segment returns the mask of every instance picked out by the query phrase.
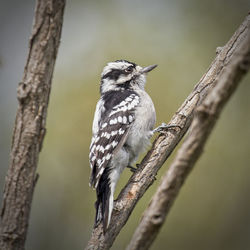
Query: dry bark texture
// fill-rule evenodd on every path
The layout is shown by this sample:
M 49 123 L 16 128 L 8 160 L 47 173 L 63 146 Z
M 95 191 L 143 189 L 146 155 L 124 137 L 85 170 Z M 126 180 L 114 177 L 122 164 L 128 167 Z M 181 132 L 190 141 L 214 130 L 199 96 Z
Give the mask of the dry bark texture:
M 194 111 L 197 106 L 201 104 L 211 89 L 214 88 L 221 79 L 222 72 L 225 71 L 228 64 L 232 59 L 235 54 L 239 53 L 238 48 L 241 48 L 242 44 L 249 38 L 249 31 L 250 15 L 248 15 L 244 21 L 226 45 L 216 51 L 217 55 L 208 70 L 203 76 L 194 89 L 175 114 L 169 124 L 175 124 L 181 127 L 182 129 L 177 128 L 167 131 L 156 139 L 152 147 L 143 160 L 138 169 L 131 177 L 128 183 L 121 192 L 116 200 L 109 228 L 104 236 L 101 223 L 95 228 L 94 228 L 86 249 L 109 249 L 122 228 L 125 224 L 136 204 L 149 187 L 153 182 L 158 171 L 186 132 L 192 120 Z
M 250 65 L 250 19 L 248 16 L 248 33 L 242 42 L 235 50 L 230 60 L 225 60 L 223 69 L 220 73 L 216 81 L 216 85 L 201 104 L 196 108 L 194 119 L 191 125 L 190 132 L 178 151 L 176 156 L 162 180 L 148 207 L 145 211 L 141 220 L 137 228 L 127 249 L 132 250 L 144 249 L 149 249 L 158 234 L 160 229 L 164 222 L 168 213 L 184 182 L 196 162 L 201 155 L 205 144 L 220 114 L 222 109 L 238 85 L 241 79 L 249 69 Z
M 52 76 L 60 40 L 65 2 L 65 0 L 38 0 L 36 6 L 34 21 L 31 37 L 29 43 L 29 51 L 22 81 L 18 86 L 17 95 L 19 103 L 15 122 L 10 159 L 10 164 L 6 178 L 1 211 L 0 238 L 0 250 L 19 249 L 24 249 L 25 242 L 28 226 L 29 217 L 34 188 L 38 177 L 36 171 L 39 153 L 41 149 L 45 133 L 45 126 Z

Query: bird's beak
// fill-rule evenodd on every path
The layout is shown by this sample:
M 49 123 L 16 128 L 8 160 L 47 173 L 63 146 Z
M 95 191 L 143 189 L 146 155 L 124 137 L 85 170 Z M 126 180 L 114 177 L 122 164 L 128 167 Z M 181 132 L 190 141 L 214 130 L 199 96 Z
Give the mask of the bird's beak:
M 147 73 L 151 71 L 158 66 L 156 65 L 158 64 L 153 64 L 155 65 L 152 65 L 142 68 L 141 73 L 144 74 L 142 73 Z

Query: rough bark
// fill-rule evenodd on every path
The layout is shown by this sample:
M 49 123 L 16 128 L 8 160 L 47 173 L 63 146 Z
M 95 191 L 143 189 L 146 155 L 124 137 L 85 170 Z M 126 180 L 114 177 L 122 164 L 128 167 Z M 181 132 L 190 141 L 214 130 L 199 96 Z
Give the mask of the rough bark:
M 95 228 L 94 228 L 86 249 L 109 249 L 122 228 L 125 224 L 136 204 L 149 187 L 153 182 L 158 171 L 186 132 L 192 120 L 194 110 L 205 98 L 210 90 L 216 85 L 219 80 L 221 72 L 224 70 L 227 64 L 237 52 L 237 48 L 241 46 L 244 42 L 249 33 L 249 29 L 250 15 L 248 15 L 244 21 L 226 45 L 222 48 L 218 48 L 216 57 L 207 71 L 203 76 L 194 89 L 174 115 L 169 124 L 175 124 L 181 127 L 182 129 L 177 128 L 169 130 L 159 136 L 155 141 L 152 147 L 143 160 L 138 169 L 131 177 L 127 184 L 119 195 L 115 203 L 110 225 L 105 235 L 103 235 L 102 225 L 100 224 Z
M 249 69 L 250 65 L 250 32 L 248 34 L 240 46 L 237 47 L 231 59 L 226 61 L 225 60 L 224 68 L 218 76 L 216 85 L 207 96 L 200 106 L 198 106 L 195 112 L 195 116 L 190 128 L 190 132 L 180 148 L 173 162 L 164 176 L 148 207 L 145 211 L 141 220 L 137 228 L 127 249 L 131 250 L 148 249 L 152 244 L 158 234 L 160 229 L 163 224 L 170 209 L 188 175 L 201 155 L 205 144 L 214 126 L 218 119 L 222 109 L 238 85 L 241 79 Z M 250 20 L 249 18 L 248 26 L 249 32 L 250 30 Z
M 35 185 L 38 178 L 36 171 L 39 153 L 41 150 L 45 132 L 45 126 L 52 76 L 60 40 L 65 2 L 65 0 L 38 0 L 36 5 L 34 21 L 31 37 L 29 43 L 29 51 L 22 81 L 19 85 L 17 90 L 18 106 L 13 134 L 10 160 L 10 164 L 5 181 L 3 200 L 0 216 L 1 216 L 0 233 L 0 250 L 15 249 L 24 249 L 33 194 Z

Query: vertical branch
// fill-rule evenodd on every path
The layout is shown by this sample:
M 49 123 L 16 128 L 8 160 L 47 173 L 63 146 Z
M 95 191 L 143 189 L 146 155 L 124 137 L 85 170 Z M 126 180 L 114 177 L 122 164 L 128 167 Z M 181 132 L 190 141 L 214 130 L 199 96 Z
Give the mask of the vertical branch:
M 65 0 L 38 0 L 36 5 L 34 21 L 32 32 L 29 44 L 29 51 L 22 81 L 18 85 L 17 96 L 19 104 L 17 111 L 12 141 L 10 160 L 10 164 L 6 178 L 3 197 L 3 202 L 0 214 L 1 219 L 0 230 L 0 249 L 24 249 L 25 240 L 27 234 L 29 217 L 34 189 L 38 176 L 36 172 L 39 154 L 41 150 L 45 132 L 45 127 L 49 97 L 51 86 L 51 81 L 58 49 L 61 35 Z

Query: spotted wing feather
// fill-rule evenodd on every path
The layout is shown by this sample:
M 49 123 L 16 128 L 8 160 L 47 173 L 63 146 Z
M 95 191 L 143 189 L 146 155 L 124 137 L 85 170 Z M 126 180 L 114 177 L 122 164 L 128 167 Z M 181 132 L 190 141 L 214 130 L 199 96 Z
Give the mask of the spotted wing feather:
M 90 185 L 95 188 L 97 188 L 100 179 L 105 169 L 110 161 L 111 161 L 114 154 L 123 145 L 126 140 L 130 125 L 134 120 L 134 111 L 136 107 L 140 101 L 139 96 L 134 93 L 131 93 L 123 99 L 116 105 L 109 111 L 111 112 L 106 113 L 104 119 L 101 119 L 99 126 L 99 130 L 92 140 L 90 148 L 90 163 L 92 170 L 90 181 Z

